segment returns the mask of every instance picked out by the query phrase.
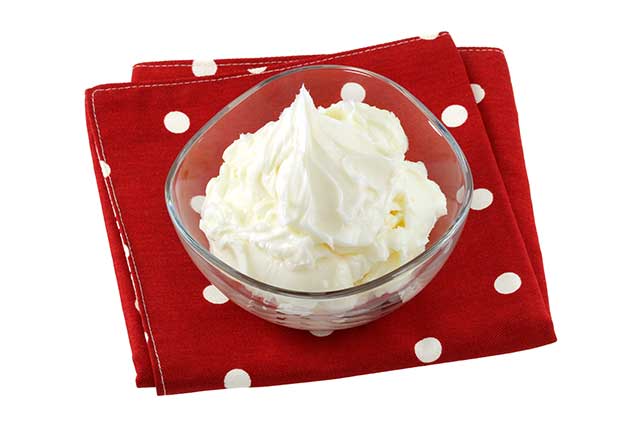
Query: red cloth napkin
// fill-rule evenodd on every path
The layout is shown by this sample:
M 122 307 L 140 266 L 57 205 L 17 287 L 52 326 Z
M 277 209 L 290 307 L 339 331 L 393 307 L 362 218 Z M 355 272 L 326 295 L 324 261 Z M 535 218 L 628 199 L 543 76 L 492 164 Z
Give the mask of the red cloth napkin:
M 334 378 L 512 352 L 556 341 L 549 310 L 542 260 L 538 243 L 508 69 L 502 50 L 491 48 L 457 48 L 446 32 L 433 39 L 413 38 L 336 54 L 293 57 L 221 60 L 202 64 L 183 61 L 136 64 L 131 83 L 102 85 L 86 91 L 87 125 L 98 185 L 139 386 L 155 386 L 159 395 L 245 385 L 260 386 Z M 419 295 L 392 314 L 370 324 L 322 337 L 270 324 L 229 303 L 215 304 L 206 299 L 210 285 L 192 264 L 175 235 L 164 204 L 163 185 L 170 165 L 187 140 L 215 113 L 246 90 L 272 74 L 302 65 L 319 63 L 352 65 L 385 75 L 408 89 L 447 124 L 470 161 L 476 189 L 471 211 L 460 242 L 441 272 Z M 189 128 L 180 134 L 163 120 L 171 111 L 182 111 L 180 124 Z M 451 115 L 450 105 L 462 105 L 469 116 L 460 125 L 453 122 L 462 116 Z

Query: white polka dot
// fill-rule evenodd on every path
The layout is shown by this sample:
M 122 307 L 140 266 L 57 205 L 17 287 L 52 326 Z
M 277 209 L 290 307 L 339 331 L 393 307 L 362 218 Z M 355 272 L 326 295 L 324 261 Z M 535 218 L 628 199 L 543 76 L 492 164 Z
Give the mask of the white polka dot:
M 483 100 L 485 96 L 485 91 L 479 84 L 473 83 L 470 85 L 473 93 L 474 98 L 476 103 L 479 103 Z
M 185 113 L 178 111 L 171 111 L 165 115 L 164 120 L 164 124 L 167 130 L 171 132 L 176 134 L 180 134 L 185 132 L 189 129 L 190 123 L 189 117 Z
M 407 302 L 413 298 L 418 292 L 420 290 L 420 286 L 416 283 L 415 283 L 408 286 L 403 290 L 399 292 L 399 295 L 402 302 Z
M 497 292 L 501 294 L 510 294 L 516 292 L 520 288 L 521 284 L 521 279 L 516 273 L 510 272 L 505 272 L 496 278 L 494 282 L 494 287 Z
M 108 177 L 110 175 L 111 171 L 110 167 L 105 161 L 101 160 L 99 160 L 100 167 L 104 178 Z
M 193 74 L 198 77 L 215 75 L 217 71 L 217 65 L 214 60 L 194 60 L 191 67 Z
M 467 120 L 468 114 L 466 108 L 460 105 L 454 104 L 446 107 L 442 113 L 441 118 L 445 125 L 449 127 L 457 127 L 463 124 Z
M 426 40 L 432 40 L 436 39 L 439 35 L 439 32 L 435 32 L 433 33 L 426 33 L 419 35 L 419 38 Z
M 267 68 L 266 66 L 261 66 L 263 67 L 249 68 L 247 71 L 252 74 L 260 74 L 264 72 Z
M 203 295 L 205 299 L 209 302 L 213 304 L 224 304 L 229 300 L 217 287 L 213 285 L 208 285 L 210 286 L 205 287 L 203 291 Z
M 202 195 L 198 195 L 191 198 L 190 203 L 191 208 L 197 213 L 201 213 L 202 206 L 204 202 L 205 198 L 206 197 Z
M 342 86 L 341 93 L 341 98 L 346 101 L 362 102 L 365 98 L 366 92 L 362 85 L 354 82 L 349 82 Z
M 135 307 L 137 311 L 141 311 L 140 310 L 139 304 L 137 298 L 134 302 L 134 307 Z
M 145 330 L 144 332 L 144 336 L 146 341 L 148 342 L 149 340 L 149 336 L 147 332 Z
M 437 360 L 441 356 L 442 350 L 442 346 L 440 342 L 437 338 L 431 337 L 422 339 L 415 344 L 414 349 L 416 355 L 419 360 L 424 363 L 431 363 Z
M 464 187 L 461 187 L 457 190 L 456 195 L 456 201 L 461 204 L 464 201 L 465 189 Z
M 484 188 L 474 189 L 472 196 L 471 205 L 470 204 L 471 209 L 476 210 L 482 210 L 486 208 L 492 204 L 493 200 L 493 196 L 492 192 Z
M 334 332 L 331 330 L 312 330 L 308 332 L 317 337 L 324 337 L 328 336 Z
M 233 369 L 228 371 L 224 378 L 224 384 L 225 388 L 251 387 L 251 379 L 249 375 L 245 370 L 241 369 Z

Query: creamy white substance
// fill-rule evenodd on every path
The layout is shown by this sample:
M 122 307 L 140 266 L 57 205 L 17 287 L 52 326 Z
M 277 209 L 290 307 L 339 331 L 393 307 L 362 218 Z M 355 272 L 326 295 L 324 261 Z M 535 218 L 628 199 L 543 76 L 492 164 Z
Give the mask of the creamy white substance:
M 359 102 L 341 101 L 327 108 L 317 107 L 304 85 L 290 107 L 284 110 L 277 121 L 267 123 L 253 134 L 243 134 L 225 150 L 219 174 L 208 183 L 201 213 L 200 227 L 207 237 L 213 254 L 246 275 L 281 288 L 304 291 L 327 291 L 345 288 L 364 283 L 395 269 L 424 251 L 429 234 L 438 218 L 446 214 L 446 200 L 438 185 L 427 178 L 427 171 L 423 163 L 404 160 L 409 143 L 399 120 L 393 113 Z

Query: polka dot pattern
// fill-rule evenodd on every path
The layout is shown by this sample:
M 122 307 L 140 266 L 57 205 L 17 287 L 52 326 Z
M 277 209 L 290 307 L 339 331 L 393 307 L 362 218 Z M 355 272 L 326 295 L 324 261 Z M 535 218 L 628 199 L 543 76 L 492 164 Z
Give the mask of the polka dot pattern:
M 171 111 L 165 115 L 164 120 L 164 125 L 167 130 L 175 134 L 181 134 L 185 132 L 189 129 L 190 125 L 190 121 L 188 116 L 184 113 L 180 111 Z
M 493 196 L 492 192 L 485 188 L 474 189 L 472 196 L 471 205 L 470 204 L 471 209 L 476 210 L 482 210 L 488 207 L 492 204 L 493 200 Z
M 432 33 L 424 33 L 418 36 L 422 39 L 425 40 L 432 40 L 436 39 L 439 35 L 439 32 L 434 32 Z
M 252 74 L 260 74 L 264 72 L 267 68 L 266 66 L 262 66 L 262 67 L 249 68 L 247 71 Z
M 245 370 L 236 368 L 228 371 L 224 378 L 224 388 L 230 388 L 251 387 L 251 379 L 249 375 Z
M 216 74 L 218 66 L 214 60 L 194 60 L 191 67 L 193 74 L 198 77 L 207 76 L 211 76 Z
M 341 92 L 341 96 L 342 100 L 346 101 L 361 102 L 365 99 L 366 92 L 363 86 L 357 83 L 353 82 L 349 82 L 342 86 Z
M 425 364 L 437 363 L 442 356 L 444 342 L 447 346 L 447 352 L 442 360 L 450 360 L 455 358 L 454 338 L 445 332 L 424 330 L 405 342 L 401 349 L 407 357 L 411 357 L 411 343 L 415 342 L 413 350 L 417 360 Z M 480 285 L 493 296 L 493 300 L 519 304 L 523 293 L 507 296 L 517 292 L 522 285 L 522 281 L 519 275 L 513 272 L 506 272 L 496 277 L 503 270 L 514 269 L 520 272 L 517 267 L 507 264 L 490 272 Z M 219 370 L 216 380 L 219 388 L 222 375 L 225 388 L 252 387 L 252 375 L 258 382 L 254 385 L 261 385 L 266 379 L 258 370 L 250 365 L 244 365 L 241 358 Z M 435 112 L 441 111 L 442 123 L 449 127 L 464 126 L 469 117 L 467 109 L 461 105 L 453 104 L 442 110 L 447 104 L 437 105 Z M 373 96 L 372 87 L 368 85 L 366 90 L 361 84 L 349 82 L 340 87 L 343 81 L 333 87 L 334 98 L 340 88 L 341 99 L 357 102 L 365 101 L 369 89 L 369 101 Z M 190 117 L 181 111 L 171 111 L 164 116 L 164 127 L 173 134 L 182 134 L 190 130 Z M 228 299 L 215 285 L 209 285 L 206 281 L 200 283 L 191 296 L 198 303 L 197 289 L 201 289 L 203 297 L 208 303 L 219 305 L 227 303 Z M 342 332 L 338 332 L 336 337 L 326 338 L 333 334 L 333 330 L 310 330 L 307 334 L 301 331 L 301 338 L 306 337 L 310 345 L 330 345 L 333 341 L 342 339 Z M 495 195 L 487 188 L 480 188 L 472 191 L 471 209 L 478 211 L 490 208 Z M 195 111 L 177 103 L 168 105 L 151 118 L 155 124 L 155 129 L 163 132 L 159 118 L 170 109 L 182 109 L 196 119 Z M 472 83 L 470 87 L 476 103 L 482 102 L 486 95 L 484 88 L 480 84 Z M 205 196 L 197 195 L 190 199 L 190 206 L 197 214 L 201 213 Z M 101 159 L 99 163 L 103 177 L 110 177 L 111 167 Z M 222 307 L 208 307 L 207 302 L 201 301 L 202 307 L 224 313 L 231 309 L 230 304 Z M 245 72 L 254 75 L 264 73 L 268 67 L 247 68 Z M 451 99 L 447 103 L 461 102 L 474 108 L 469 98 Z M 461 203 L 466 192 L 462 186 L 455 194 L 455 198 Z M 120 165 L 114 162 L 116 169 L 115 180 L 122 179 Z M 441 134 L 442 124 L 429 123 L 437 134 Z M 483 218 L 494 213 L 497 206 L 485 213 L 475 213 Z M 130 248 L 123 242 L 123 249 L 126 257 L 130 257 Z M 251 375 L 243 369 L 236 368 L 223 373 L 235 365 L 243 367 L 251 371 Z M 134 302 L 134 307 L 141 313 L 138 298 Z M 151 344 L 149 334 L 144 330 L 144 339 Z M 488 103 L 492 102 L 494 94 L 490 91 Z M 488 185 L 492 190 L 497 191 L 488 181 L 482 185 Z M 496 294 L 491 289 L 491 278 L 495 278 L 493 285 Z M 412 294 L 406 293 L 400 296 L 404 302 L 405 297 Z M 443 340 L 433 337 L 421 338 L 430 335 L 436 335 Z M 255 79 L 261 79 L 272 73 L 266 74 Z M 197 119 L 193 129 L 199 124 Z M 437 38 L 437 33 L 430 38 Z M 424 42 L 425 46 L 433 43 Z M 136 255 L 140 250 L 137 245 Z M 471 122 L 467 127 L 477 123 Z M 456 191 L 454 186 L 450 191 Z M 454 194 L 448 193 L 450 198 Z M 530 290 L 525 288 L 524 293 Z M 159 338 L 157 332 L 155 338 Z
M 442 351 L 442 344 L 437 338 L 433 337 L 429 337 L 423 339 L 419 341 L 415 344 L 414 349 L 416 356 L 422 363 L 430 363 L 434 362 L 440 358 Z
M 441 115 L 441 119 L 445 125 L 451 128 L 460 126 L 465 123 L 468 117 L 468 113 L 465 107 L 455 104 L 449 106 L 444 109 Z
M 110 167 L 105 161 L 101 160 L 99 160 L 99 162 L 102 174 L 104 178 L 108 177 L 109 176 L 111 172 L 111 168 Z
M 408 286 L 403 290 L 399 292 L 399 296 L 402 302 L 407 302 L 417 295 L 418 292 L 420 288 L 417 284 L 413 284 Z
M 485 96 L 485 92 L 483 88 L 479 84 L 473 83 L 470 85 L 476 103 L 480 103 L 483 100 Z
M 209 302 L 213 304 L 223 304 L 229 301 L 229 300 L 217 287 L 213 285 L 208 285 L 210 286 L 205 287 L 203 291 L 203 297 Z
M 190 203 L 191 208 L 196 212 L 200 214 L 202 209 L 202 206 L 204 202 L 205 198 L 205 196 L 199 195 L 191 198 Z
M 505 272 L 496 278 L 494 282 L 494 287 L 497 292 L 504 295 L 513 293 L 517 291 L 520 287 L 522 282 L 520 277 L 516 273 L 510 272 Z
M 312 330 L 308 332 L 317 337 L 325 337 L 330 335 L 334 332 L 331 330 Z

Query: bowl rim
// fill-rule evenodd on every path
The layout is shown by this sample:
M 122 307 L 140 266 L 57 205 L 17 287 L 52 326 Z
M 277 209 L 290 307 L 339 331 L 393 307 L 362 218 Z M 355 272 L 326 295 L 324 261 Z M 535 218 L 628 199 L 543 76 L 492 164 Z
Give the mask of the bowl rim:
M 473 188 L 473 178 L 469 164 L 457 141 L 440 121 L 425 105 L 405 88 L 387 77 L 365 69 L 349 66 L 327 64 L 298 67 L 281 72 L 263 80 L 246 91 L 221 109 L 194 134 L 183 147 L 170 168 L 165 183 L 165 201 L 170 218 L 181 240 L 209 263 L 234 279 L 258 290 L 276 294 L 280 296 L 308 299 L 331 299 L 354 295 L 373 290 L 387 283 L 411 269 L 427 261 L 440 249 L 451 241 L 458 231 L 463 227 L 469 212 Z M 171 192 L 172 185 L 176 177 L 178 170 L 187 154 L 207 130 L 238 105 L 263 87 L 275 81 L 290 75 L 310 70 L 319 70 L 321 69 L 342 70 L 361 74 L 381 80 L 397 90 L 411 101 L 427 118 L 436 127 L 435 131 L 445 139 L 453 151 L 461 167 L 466 190 L 461 203 L 462 207 L 451 225 L 439 239 L 417 256 L 393 270 L 379 277 L 360 285 L 331 291 L 313 292 L 292 290 L 261 282 L 239 271 L 215 256 L 195 239 L 184 226 L 177 213 Z

